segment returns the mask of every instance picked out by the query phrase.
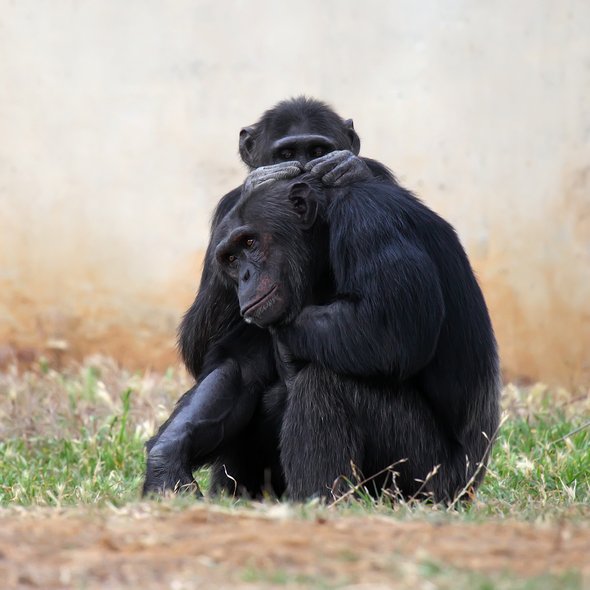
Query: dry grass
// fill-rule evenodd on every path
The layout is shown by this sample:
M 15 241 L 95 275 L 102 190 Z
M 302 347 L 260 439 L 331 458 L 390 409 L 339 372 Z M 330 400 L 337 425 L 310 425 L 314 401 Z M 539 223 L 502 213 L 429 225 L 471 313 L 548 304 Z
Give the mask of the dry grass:
M 0 373 L 0 439 L 52 437 L 76 437 L 83 429 L 90 433 L 94 433 L 120 410 L 122 394 L 129 389 L 133 392 L 133 401 L 128 418 L 129 424 L 139 437 L 148 438 L 167 417 L 180 395 L 192 385 L 193 381 L 185 371 L 179 367 L 163 373 L 147 372 L 132 372 L 118 366 L 114 359 L 98 356 L 87 357 L 82 364 L 73 363 L 58 371 L 42 363 L 30 370 L 22 371 L 15 365 Z
M 191 386 L 191 379 L 180 369 L 159 373 L 126 371 L 109 359 L 94 357 L 57 371 L 43 363 L 23 372 L 14 365 L 0 375 L 0 506 L 0 578 L 14 588 L 123 588 L 262 587 L 331 588 L 362 584 L 375 588 L 521 589 L 582 589 L 588 581 L 587 556 L 590 546 L 590 391 L 573 393 L 539 384 L 526 388 L 507 386 L 502 394 L 506 420 L 495 446 L 486 479 L 472 504 L 449 511 L 436 506 L 373 499 L 364 495 L 360 481 L 346 499 L 329 508 L 313 503 L 296 506 L 275 503 L 253 504 L 228 498 L 196 504 L 191 497 L 156 503 L 138 503 L 144 460 L 143 443 L 167 416 L 181 393 Z
M 119 366 L 113 359 L 93 355 L 80 364 L 73 363 L 60 370 L 53 369 L 43 362 L 29 370 L 20 370 L 16 364 L 0 373 L 0 439 L 60 436 L 77 436 L 82 428 L 92 433 L 120 410 L 121 396 L 126 390 L 133 390 L 133 401 L 128 419 L 129 424 L 140 437 L 147 438 L 168 416 L 176 401 L 194 382 L 182 367 L 171 368 L 164 373 L 150 372 L 132 372 Z M 563 388 L 552 387 L 539 383 L 529 387 L 518 387 L 510 383 L 503 389 L 502 404 L 508 418 L 529 419 L 549 411 L 567 420 L 580 417 L 590 417 L 590 391 L 571 392 Z

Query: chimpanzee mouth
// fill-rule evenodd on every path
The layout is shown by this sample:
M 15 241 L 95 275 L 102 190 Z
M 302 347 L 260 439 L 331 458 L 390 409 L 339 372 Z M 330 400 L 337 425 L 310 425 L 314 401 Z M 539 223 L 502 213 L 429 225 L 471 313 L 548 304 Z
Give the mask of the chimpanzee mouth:
M 241 310 L 241 314 L 247 322 L 249 318 L 255 317 L 262 313 L 272 306 L 275 300 L 274 295 L 278 287 L 275 283 L 268 292 L 258 299 Z

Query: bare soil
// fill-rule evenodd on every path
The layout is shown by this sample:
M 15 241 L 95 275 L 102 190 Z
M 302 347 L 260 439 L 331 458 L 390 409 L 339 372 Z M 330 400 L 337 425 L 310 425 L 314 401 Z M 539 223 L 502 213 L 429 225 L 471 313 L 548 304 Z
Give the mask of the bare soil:
M 155 508 L 151 505 L 141 504 L 121 509 L 13 509 L 0 512 L 0 588 L 100 588 L 210 588 L 273 587 L 287 584 L 291 587 L 423 588 L 424 569 L 438 563 L 443 568 L 486 573 L 505 572 L 510 575 L 526 578 L 578 570 L 590 582 L 590 526 L 569 523 L 533 524 L 518 522 L 496 522 L 474 523 L 401 521 L 379 516 L 354 517 L 337 515 L 307 519 L 295 517 L 288 507 L 279 506 L 261 513 L 254 511 L 234 511 L 203 505 L 180 509 Z

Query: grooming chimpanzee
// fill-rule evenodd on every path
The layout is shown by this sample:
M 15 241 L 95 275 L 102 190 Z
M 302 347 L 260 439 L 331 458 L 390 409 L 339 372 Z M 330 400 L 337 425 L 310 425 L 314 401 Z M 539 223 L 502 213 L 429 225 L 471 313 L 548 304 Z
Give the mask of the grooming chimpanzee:
M 321 179 L 326 186 L 345 186 L 357 181 L 375 178 L 394 184 L 395 178 L 383 164 L 371 159 L 358 157 L 360 149 L 360 138 L 354 129 L 352 120 L 344 120 L 324 103 L 303 97 L 281 102 L 265 113 L 257 123 L 241 130 L 239 141 L 240 156 L 251 171 L 245 186 L 234 189 L 221 199 L 213 216 L 212 234 L 220 222 L 239 200 L 243 187 L 247 191 L 278 179 L 294 178 L 305 170 Z M 228 329 L 241 319 L 237 310 L 234 293 L 229 291 L 217 275 L 212 264 L 213 258 L 212 241 L 206 253 L 200 287 L 194 302 L 185 315 L 179 330 L 179 343 L 182 357 L 188 369 L 196 379 L 201 376 L 205 356 L 212 344 L 227 333 Z
M 199 292 L 181 323 L 179 343 L 184 362 L 199 384 L 184 394 L 170 417 L 147 444 L 148 456 L 144 493 L 161 491 L 192 483 L 192 470 L 216 458 L 212 479 L 213 489 L 228 483 L 225 473 L 227 466 L 239 464 L 245 474 L 265 472 L 266 459 L 259 464 L 255 456 L 234 458 L 240 447 L 232 438 L 239 432 L 250 444 L 255 436 L 251 430 L 260 431 L 261 449 L 276 446 L 278 411 L 270 412 L 253 403 L 274 398 L 271 393 L 263 395 L 264 390 L 276 391 L 277 375 L 272 363 L 263 372 L 257 367 L 255 375 L 248 368 L 255 365 L 250 357 L 268 359 L 272 353 L 268 334 L 245 324 L 241 318 L 234 291 L 225 281 L 213 264 L 215 240 L 211 240 L 207 251 Z M 213 218 L 212 234 L 239 199 L 243 189 L 248 192 L 277 180 L 297 176 L 305 169 L 328 185 L 343 186 L 356 181 L 373 178 L 393 183 L 394 179 L 389 170 L 377 161 L 358 157 L 361 143 L 351 120 L 344 120 L 323 103 L 302 97 L 280 103 L 265 113 L 258 123 L 240 131 L 240 156 L 252 171 L 244 187 L 236 188 L 221 199 Z M 246 488 L 254 495 L 259 494 L 266 481 L 256 475 L 256 482 Z M 223 444 L 232 441 L 230 455 L 223 454 Z M 274 492 L 281 493 L 281 486 L 278 482 Z
M 295 180 L 281 181 L 246 194 L 218 228 L 216 258 L 225 275 L 234 283 L 243 318 L 272 333 L 287 390 L 280 437 L 280 455 L 289 497 L 296 500 L 327 494 L 340 475 L 353 479 L 353 464 L 367 478 L 400 461 L 395 485 L 404 497 L 427 494 L 437 501 L 450 502 L 468 485 L 478 485 L 499 418 L 499 371 L 495 340 L 485 302 L 466 256 L 452 227 L 400 186 L 369 181 L 342 188 L 326 188 L 308 175 Z M 371 483 L 375 492 L 392 483 L 385 472 Z M 423 484 L 435 466 L 441 467 Z
M 191 468 L 213 462 L 213 488 L 233 489 L 234 483 L 253 496 L 268 488 L 279 495 L 286 489 L 295 500 L 326 491 L 336 476 L 351 476 L 350 460 L 368 477 L 396 460 L 405 458 L 396 483 L 405 495 L 413 495 L 432 466 L 440 464 L 442 469 L 420 490 L 447 501 L 468 482 L 479 462 L 486 459 L 487 436 L 494 434 L 498 415 L 498 371 L 495 344 L 484 301 L 454 230 L 395 183 L 384 168 L 369 162 L 370 175 L 362 163 L 343 188 L 323 188 L 315 181 L 287 190 L 300 214 L 298 225 L 293 223 L 293 209 L 276 180 L 301 172 L 297 163 L 254 171 L 247 184 L 242 203 L 234 208 L 240 194 L 226 194 L 216 214 L 199 294 L 181 326 L 181 347 L 185 361 L 201 383 L 182 397 L 174 412 L 150 442 L 144 492 L 167 490 L 191 481 Z M 263 301 L 239 302 L 227 277 L 212 263 L 215 246 L 240 224 L 252 224 L 258 217 L 269 225 L 255 226 L 266 238 L 245 235 L 243 252 L 260 252 L 268 236 L 276 240 L 271 266 L 275 271 L 289 269 L 288 285 L 294 298 L 280 307 L 280 293 L 263 290 L 276 286 L 267 279 L 257 282 Z M 277 313 L 270 331 L 243 322 L 239 313 L 261 325 L 262 314 Z M 242 275 L 242 280 L 254 285 L 253 270 L 267 262 L 261 256 Z M 265 139 L 277 123 L 268 113 L 261 119 L 268 125 Z M 277 375 L 272 350 L 273 342 L 280 360 Z M 384 486 L 383 478 L 372 481 L 377 491 Z M 285 310 L 294 318 L 290 324 L 282 314 Z M 330 269 L 327 278 L 322 278 L 322 268 Z M 309 216 L 317 208 L 320 217 Z

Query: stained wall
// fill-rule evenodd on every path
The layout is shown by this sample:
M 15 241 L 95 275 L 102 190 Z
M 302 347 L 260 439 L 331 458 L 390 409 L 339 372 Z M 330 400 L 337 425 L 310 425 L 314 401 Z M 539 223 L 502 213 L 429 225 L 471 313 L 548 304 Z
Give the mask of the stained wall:
M 212 0 L 49 2 L 0 0 L 0 351 L 51 353 L 64 346 L 75 357 L 98 351 L 116 356 L 123 364 L 161 366 L 175 362 L 175 327 L 196 290 L 211 210 L 219 197 L 242 180 L 246 172 L 237 155 L 237 132 L 279 99 L 303 93 L 329 101 L 344 117 L 353 117 L 362 141 L 362 153 L 386 162 L 404 183 L 454 224 L 475 266 L 491 310 L 507 376 L 576 385 L 590 383 L 590 35 L 590 4 L 586 0 L 499 2 L 457 0 L 414 2 L 398 0 L 299 2 L 294 6 L 257 0 L 218 3 Z

